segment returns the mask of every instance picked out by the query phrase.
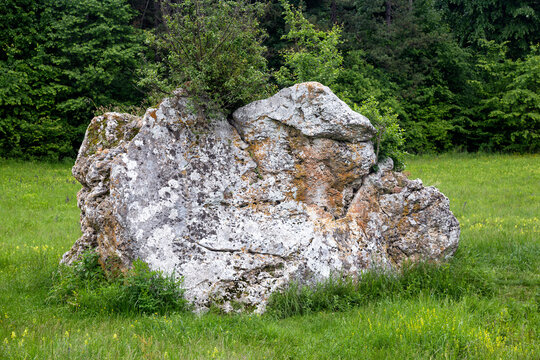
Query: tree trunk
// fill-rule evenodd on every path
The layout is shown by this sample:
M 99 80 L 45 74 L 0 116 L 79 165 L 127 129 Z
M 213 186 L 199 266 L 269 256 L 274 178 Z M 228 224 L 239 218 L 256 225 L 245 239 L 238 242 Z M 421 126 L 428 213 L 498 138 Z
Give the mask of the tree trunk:
M 392 4 L 391 0 L 386 0 L 385 3 L 386 10 L 385 14 L 385 18 L 387 26 L 389 26 L 391 25 L 392 11 Z

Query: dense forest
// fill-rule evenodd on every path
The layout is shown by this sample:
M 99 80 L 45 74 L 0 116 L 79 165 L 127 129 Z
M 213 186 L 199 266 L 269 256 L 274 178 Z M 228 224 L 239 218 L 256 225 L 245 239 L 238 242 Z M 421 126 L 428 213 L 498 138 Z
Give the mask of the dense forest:
M 354 108 L 370 117 L 392 119 L 400 126 L 394 129 L 404 138 L 397 146 L 411 153 L 457 151 L 539 152 L 540 145 L 540 2 L 532 0 L 389 0 L 250 1 L 84 0 L 5 0 L 0 15 L 0 157 L 55 159 L 74 158 L 93 114 L 109 110 L 139 112 L 176 87 L 185 87 L 193 93 L 197 104 L 215 104 L 204 110 L 225 112 L 298 81 L 321 81 Z

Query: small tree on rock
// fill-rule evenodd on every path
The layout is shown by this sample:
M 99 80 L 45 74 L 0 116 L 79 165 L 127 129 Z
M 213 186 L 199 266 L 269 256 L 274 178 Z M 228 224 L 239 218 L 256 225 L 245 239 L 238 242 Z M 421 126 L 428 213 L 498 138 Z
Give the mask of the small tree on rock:
M 166 0 L 161 4 L 166 28 L 164 33 L 151 38 L 163 59 L 163 63 L 147 65 L 145 75 L 140 85 L 157 84 L 161 90 L 169 92 L 177 87 L 182 87 L 187 91 L 198 110 L 210 115 L 218 111 L 227 113 L 239 106 L 267 95 L 268 83 L 267 63 L 263 55 L 266 50 L 262 43 L 265 34 L 259 27 L 257 18 L 263 10 L 260 4 L 252 4 L 247 1 L 188 0 L 183 1 Z

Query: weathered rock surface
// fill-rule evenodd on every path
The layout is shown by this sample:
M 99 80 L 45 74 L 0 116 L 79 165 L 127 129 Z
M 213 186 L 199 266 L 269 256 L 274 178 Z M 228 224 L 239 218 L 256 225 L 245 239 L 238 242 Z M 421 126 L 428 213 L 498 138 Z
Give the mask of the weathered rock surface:
M 105 262 L 115 261 L 121 266 L 128 266 L 135 258 L 141 258 L 152 267 L 183 276 L 187 297 L 201 310 L 213 302 L 228 310 L 237 305 L 262 311 L 270 294 L 293 280 L 305 282 L 320 280 L 337 273 L 354 274 L 373 266 L 397 268 L 406 260 L 441 260 L 453 254 L 459 244 L 459 224 L 449 209 L 449 200 L 434 187 L 423 187 L 421 180 L 409 180 L 401 173 L 393 172 L 391 161 L 380 162 L 376 173 L 371 170 L 376 161 L 371 140 L 376 131 L 368 119 L 352 111 L 327 88 L 317 83 L 304 83 L 283 90 L 271 98 L 250 104 L 236 111 L 231 122 L 223 118 L 210 122 L 198 118 L 188 110 L 187 99 L 179 93 L 163 101 L 157 109 L 149 109 L 142 119 L 126 114 L 110 113 L 92 119 L 72 173 L 83 186 L 78 195 L 83 235 L 63 257 L 63 262 L 70 263 L 85 249 L 96 248 Z

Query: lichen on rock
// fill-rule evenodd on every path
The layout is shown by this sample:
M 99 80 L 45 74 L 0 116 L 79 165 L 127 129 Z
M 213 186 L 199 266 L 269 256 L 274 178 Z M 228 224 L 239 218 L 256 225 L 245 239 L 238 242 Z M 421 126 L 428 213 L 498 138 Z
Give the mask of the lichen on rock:
M 200 119 L 189 109 L 188 100 L 179 92 L 162 102 L 157 109 L 149 109 L 142 119 L 130 115 L 110 113 L 92 120 L 72 172 L 83 187 L 78 195 L 83 235 L 63 257 L 64 263 L 71 263 L 84 249 L 96 248 L 104 262 L 113 257 L 122 267 L 128 267 L 134 259 L 140 258 L 152 267 L 184 277 L 185 295 L 200 310 L 214 303 L 229 311 L 239 306 L 264 311 L 269 295 L 292 281 L 309 282 L 321 280 L 336 273 L 356 275 L 372 266 L 398 268 L 407 260 L 442 260 L 453 254 L 459 241 L 459 224 L 449 209 L 449 200 L 434 187 L 423 187 L 421 180 L 409 180 L 401 173 L 393 172 L 390 159 L 378 163 L 378 171 L 373 171 L 376 159 L 371 140 L 376 131 L 368 119 L 353 111 L 326 87 L 317 83 L 304 83 L 282 90 L 271 98 L 252 103 L 237 110 L 232 119 L 218 118 L 210 122 Z

